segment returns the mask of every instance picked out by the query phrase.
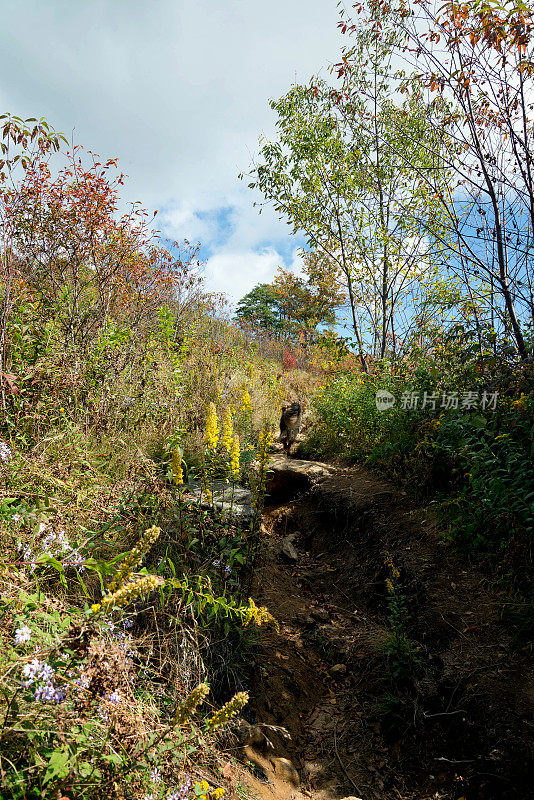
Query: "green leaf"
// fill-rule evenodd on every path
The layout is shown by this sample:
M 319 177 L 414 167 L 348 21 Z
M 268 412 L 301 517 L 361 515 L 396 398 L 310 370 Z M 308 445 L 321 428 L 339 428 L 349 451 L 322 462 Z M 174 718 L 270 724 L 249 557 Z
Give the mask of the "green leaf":
M 55 569 L 59 574 L 60 581 L 63 587 L 67 588 L 67 582 L 65 578 L 63 565 L 58 560 L 51 556 L 47 554 L 42 554 L 35 560 L 39 563 L 47 564 Z
M 86 778 L 90 776 L 93 770 L 93 765 L 89 762 L 81 762 L 77 768 L 78 773 L 82 778 Z
M 114 753 L 110 753 L 103 756 L 103 760 L 114 764 L 119 767 L 122 763 L 122 759 L 118 754 Z
M 51 755 L 44 778 L 44 783 L 54 779 L 61 779 L 65 777 L 69 774 L 69 753 L 62 749 L 56 749 Z

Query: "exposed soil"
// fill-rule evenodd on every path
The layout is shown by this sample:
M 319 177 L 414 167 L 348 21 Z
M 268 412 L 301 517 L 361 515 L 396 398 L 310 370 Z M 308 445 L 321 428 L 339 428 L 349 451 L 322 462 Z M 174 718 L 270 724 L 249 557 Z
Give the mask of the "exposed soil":
M 515 649 L 499 616 L 503 600 L 489 589 L 479 573 L 462 561 L 441 536 L 432 515 L 413 506 L 411 499 L 363 468 L 339 469 L 290 501 L 270 507 L 264 517 L 266 548 L 257 575 L 254 597 L 279 619 L 280 631 L 267 633 L 259 650 L 251 685 L 253 722 L 286 726 L 293 738 L 289 744 L 273 739 L 276 755 L 291 759 L 301 778 L 300 792 L 277 775 L 268 755 L 247 747 L 247 754 L 268 782 L 253 781 L 255 790 L 264 798 L 312 797 L 316 800 L 346 797 L 415 800 L 443 799 L 488 800 L 534 798 L 534 674 L 528 654 Z M 386 581 L 392 570 L 385 565 L 389 557 L 401 574 L 395 583 L 406 599 L 408 617 L 403 628 L 413 647 L 413 656 L 396 677 L 397 664 L 383 651 L 391 630 Z M 280 554 L 281 540 L 293 532 L 299 560 L 290 564 Z

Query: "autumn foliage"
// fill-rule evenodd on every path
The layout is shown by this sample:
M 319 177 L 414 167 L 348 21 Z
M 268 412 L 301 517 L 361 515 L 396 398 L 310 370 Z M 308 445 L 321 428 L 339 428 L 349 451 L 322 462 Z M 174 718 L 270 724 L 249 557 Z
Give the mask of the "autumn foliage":
M 165 241 L 152 225 L 154 217 L 136 202 L 125 208 L 119 193 L 125 180 L 114 159 L 101 160 L 96 154 L 79 146 L 62 148 L 65 142 L 42 121 L 29 130 L 29 122 L 8 118 L 4 125 L 4 155 L 0 204 L 3 245 L 2 257 L 4 292 L 2 315 L 3 393 L 15 390 L 19 377 L 6 367 L 9 356 L 6 335 L 12 310 L 28 311 L 51 343 L 67 351 L 87 352 L 104 330 L 120 327 L 124 336 L 138 340 L 154 329 L 161 307 L 166 306 L 174 312 L 177 333 L 179 319 L 201 285 L 198 245 Z

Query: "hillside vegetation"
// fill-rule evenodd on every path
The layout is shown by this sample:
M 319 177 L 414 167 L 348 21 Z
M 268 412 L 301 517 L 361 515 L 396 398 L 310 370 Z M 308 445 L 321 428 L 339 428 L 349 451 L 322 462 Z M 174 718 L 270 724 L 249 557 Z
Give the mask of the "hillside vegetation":
M 229 789 L 226 740 L 246 702 L 264 629 L 278 642 L 276 610 L 254 603 L 256 572 L 268 550 L 263 515 L 270 453 L 282 404 L 299 401 L 306 414 L 298 455 L 331 461 L 340 471 L 346 501 L 359 468 L 342 470 L 356 460 L 380 471 L 417 499 L 467 565 L 474 561 L 500 602 L 491 619 L 493 644 L 500 616 L 508 625 L 519 661 L 534 643 L 533 547 L 534 509 L 534 298 L 531 243 L 534 232 L 534 184 L 532 178 L 532 18 L 523 4 L 447 3 L 436 17 L 431 4 L 369 0 L 340 21 L 348 40 L 332 85 L 317 77 L 270 102 L 278 120 L 276 138 L 263 144 L 248 180 L 307 242 L 300 276 L 280 268 L 271 284 L 260 284 L 242 298 L 232 319 L 224 298 L 206 290 L 199 244 L 167 241 L 142 205 L 124 203 L 118 162 L 71 145 L 44 120 L 1 116 L 0 203 L 0 513 L 2 536 L 0 584 L 0 796 L 14 800 L 115 798 L 123 800 L 218 800 Z M 409 604 L 402 582 L 406 582 L 388 550 L 368 556 L 369 598 L 380 582 L 382 627 L 389 632 L 375 676 L 408 732 L 415 723 L 423 658 L 411 639 L 425 599 Z M 272 532 L 286 535 L 291 513 L 271 511 Z M 336 548 L 334 492 L 324 544 Z M 383 543 L 392 540 L 402 558 L 402 527 L 396 539 L 380 527 Z M 251 504 L 243 517 L 236 502 L 244 486 Z M 318 607 L 306 633 L 332 612 Z M 233 784 L 239 800 L 251 794 L 247 783 Z M 307 533 L 297 517 L 292 534 L 305 542 Z M 308 652 L 332 651 L 319 636 Z M 377 482 L 375 495 L 387 506 L 387 493 Z M 363 495 L 352 517 L 367 513 Z M 376 652 L 370 650 L 368 670 L 376 670 Z M 435 60 L 433 46 L 438 42 L 444 58 Z M 323 552 L 306 557 L 317 567 Z M 445 795 L 455 797 L 451 774 Z
M 3 234 L 1 513 L 2 523 L 2 575 L 0 675 L 2 727 L 0 738 L 2 797 L 157 797 L 219 796 L 223 789 L 195 779 L 192 766 L 215 761 L 215 733 L 247 702 L 241 688 L 255 626 L 276 623 L 269 613 L 249 600 L 263 505 L 266 454 L 276 413 L 283 398 L 301 396 L 309 379 L 301 370 L 285 371 L 227 319 L 218 299 L 202 289 L 202 269 L 195 246 L 165 242 L 151 229 L 145 212 L 137 206 L 123 213 L 118 191 L 123 180 L 113 161 L 102 162 L 93 154 L 70 150 L 45 121 L 4 118 L 5 159 L 1 203 Z M 211 506 L 215 479 L 252 488 L 252 522 L 238 525 L 231 511 L 221 515 Z M 202 505 L 185 502 L 186 481 L 195 479 L 202 487 Z

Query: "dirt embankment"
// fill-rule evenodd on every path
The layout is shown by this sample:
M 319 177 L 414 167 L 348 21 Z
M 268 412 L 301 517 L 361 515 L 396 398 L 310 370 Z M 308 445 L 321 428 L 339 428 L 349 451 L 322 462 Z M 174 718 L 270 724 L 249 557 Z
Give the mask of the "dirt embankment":
M 256 791 L 264 798 L 312 797 L 316 800 L 347 797 L 414 800 L 444 799 L 489 800 L 534 798 L 534 675 L 527 655 L 514 648 L 499 615 L 503 600 L 487 589 L 481 575 L 461 561 L 442 539 L 431 516 L 411 505 L 410 499 L 364 469 L 355 468 L 314 476 L 312 489 L 267 510 L 264 521 L 267 547 L 257 575 L 255 597 L 278 617 L 281 631 L 268 634 L 257 653 L 255 672 L 251 678 L 251 722 L 286 726 L 292 737 L 288 744 L 271 734 L 275 751 L 259 746 L 246 749 L 257 765 Z M 392 654 L 393 619 L 387 583 L 394 565 L 396 589 L 403 606 L 401 632 L 410 649 Z M 291 759 L 301 778 L 300 790 L 278 773 L 274 755 Z M 296 553 L 280 546 L 289 534 Z

